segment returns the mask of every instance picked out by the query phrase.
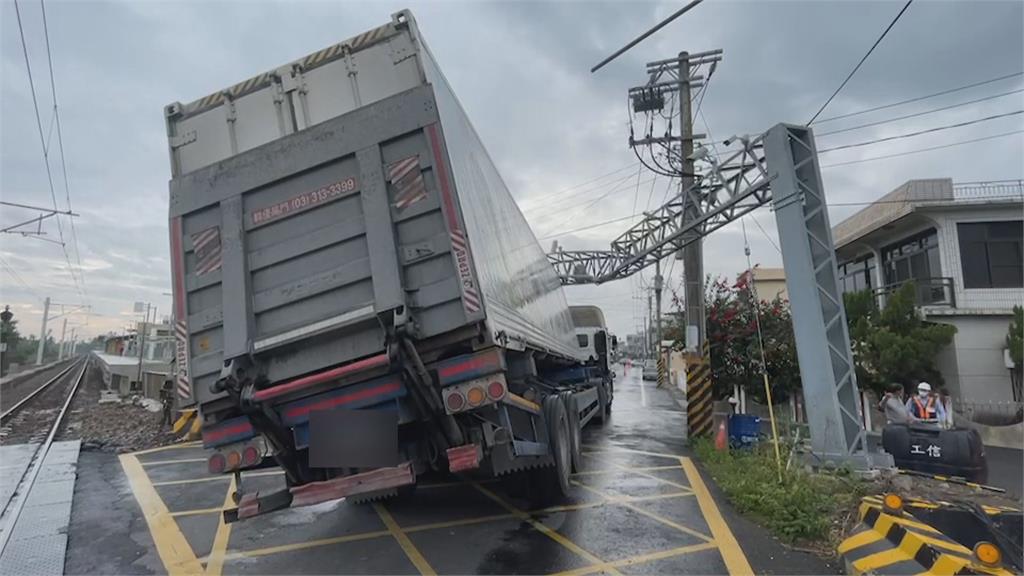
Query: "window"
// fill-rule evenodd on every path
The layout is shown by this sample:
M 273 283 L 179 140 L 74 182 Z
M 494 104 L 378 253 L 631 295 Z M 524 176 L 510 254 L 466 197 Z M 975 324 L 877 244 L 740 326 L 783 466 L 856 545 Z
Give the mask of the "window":
M 921 233 L 884 248 L 882 252 L 882 258 L 885 281 L 887 285 L 899 284 L 910 280 L 927 280 L 941 275 L 937 241 L 937 235 L 934 228 Z
M 589 343 L 589 336 L 586 334 L 577 334 L 577 338 L 580 348 L 584 348 L 588 347 Z
M 854 262 L 849 262 L 838 266 L 841 292 L 854 292 L 872 288 L 874 283 L 873 275 L 876 267 L 873 255 L 868 257 Z
M 1024 241 L 1024 221 L 960 223 L 957 226 L 965 288 L 1017 288 L 1024 287 L 1024 251 L 1021 246 Z

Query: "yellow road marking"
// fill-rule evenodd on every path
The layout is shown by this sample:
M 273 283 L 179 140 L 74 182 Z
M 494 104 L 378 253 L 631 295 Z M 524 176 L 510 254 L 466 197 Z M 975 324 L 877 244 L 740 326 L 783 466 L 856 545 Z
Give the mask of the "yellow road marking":
M 739 544 L 726 523 L 693 462 L 688 457 L 678 457 L 681 463 L 692 489 L 695 494 L 702 513 L 715 541 L 718 545 L 721 555 L 730 575 L 747 574 L 753 574 L 753 571 Z
M 598 447 L 585 447 L 590 451 L 583 453 L 589 455 L 602 453 L 611 454 L 619 453 L 620 454 L 626 454 L 630 453 L 671 459 L 676 460 L 681 456 L 677 454 L 670 454 L 653 452 L 624 448 L 616 446 L 611 449 L 602 449 Z
M 229 542 L 231 530 L 231 524 L 225 522 L 222 514 L 219 519 L 219 523 L 208 559 L 206 567 L 206 575 L 211 576 L 219 576 L 222 574 L 225 552 Z M 236 490 L 236 485 L 234 477 L 232 475 L 227 491 L 224 502 L 223 507 L 226 508 L 234 504 L 232 497 L 232 493 Z
M 422 555 L 406 534 L 393 518 L 383 505 L 374 502 L 373 506 L 390 533 L 402 548 L 408 558 L 423 576 L 436 576 L 436 572 Z
M 189 516 L 206 514 L 219 513 L 223 512 L 227 507 L 219 507 L 217 508 L 194 509 L 179 511 L 170 513 L 171 518 L 172 517 Z
M 688 486 L 664 479 L 657 476 L 640 471 L 639 469 L 633 468 L 612 462 L 606 462 L 620 470 L 646 477 L 662 483 L 686 490 L 690 490 L 690 486 Z M 597 457 L 593 455 L 589 456 L 596 459 Z
M 628 468 L 629 471 L 634 472 L 647 472 L 669 470 L 682 470 L 681 466 L 675 465 L 670 466 L 656 466 L 648 467 Z M 620 471 L 621 467 L 616 469 L 608 469 L 584 471 L 573 473 L 572 476 L 581 476 L 614 473 Z
M 579 546 L 558 532 L 553 530 L 535 519 L 526 512 L 519 509 L 504 500 L 491 491 L 475 483 L 473 485 L 476 489 L 521 520 L 528 523 L 537 530 L 567 549 L 589 561 L 593 564 L 606 564 L 603 560 Z M 620 572 L 613 567 L 608 567 L 608 571 L 621 576 Z
M 386 530 L 379 530 L 329 538 L 279 545 L 247 550 L 236 550 L 225 554 L 224 559 L 230 560 L 256 557 L 335 544 L 372 539 L 390 536 L 390 532 Z
M 179 480 L 155 482 L 152 484 L 155 486 L 163 486 L 189 484 L 215 481 L 232 479 L 234 475 L 219 475 L 199 478 Z M 272 471 L 251 472 L 243 473 L 243 479 L 257 477 L 283 475 L 284 470 L 270 470 Z
M 119 458 L 136 500 L 139 504 L 160 558 L 169 575 L 188 574 L 198 574 L 203 570 L 194 552 L 170 514 L 166 506 L 155 489 L 151 484 L 141 464 L 134 455 L 124 454 Z
M 201 441 L 193 441 L 174 444 L 152 448 L 131 453 L 132 456 L 137 456 L 171 450 L 201 446 Z
M 837 551 L 840 554 L 844 554 L 852 550 L 878 541 L 882 539 L 882 535 L 877 532 L 869 529 L 854 535 L 846 539 L 838 546 Z
M 140 462 L 141 465 L 146 466 L 153 466 L 175 464 L 187 463 L 202 462 L 207 462 L 207 458 L 190 458 L 186 459 L 168 460 L 152 461 Z
M 573 480 L 573 484 L 593 493 L 606 498 L 609 502 L 621 505 L 633 511 L 646 516 L 658 522 L 682 532 L 699 538 L 708 542 L 713 542 L 712 538 L 698 531 L 680 524 L 656 514 L 632 505 L 629 500 L 614 496 L 595 488 L 583 484 Z M 694 494 L 691 492 L 686 495 Z M 683 494 L 675 494 L 678 496 Z M 638 499 L 634 501 L 642 501 Z
M 711 549 L 717 546 L 713 543 L 708 542 L 704 543 L 681 547 L 639 555 L 599 565 L 587 566 L 572 570 L 556 573 L 556 576 L 580 576 L 612 568 L 619 568 L 674 557 L 688 553 Z
M 440 529 L 458 527 L 494 521 L 512 519 L 516 517 L 510 513 L 504 514 L 497 514 L 479 517 L 466 518 L 457 520 L 446 521 L 423 524 L 404 528 L 405 532 L 410 533 Z

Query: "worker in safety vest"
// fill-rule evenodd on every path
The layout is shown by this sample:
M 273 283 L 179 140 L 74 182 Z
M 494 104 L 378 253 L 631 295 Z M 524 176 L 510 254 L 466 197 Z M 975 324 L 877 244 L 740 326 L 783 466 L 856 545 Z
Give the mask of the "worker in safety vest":
M 922 382 L 917 386 L 918 394 L 910 398 L 907 402 L 906 406 L 911 415 L 920 420 L 936 422 L 940 422 L 945 420 L 945 410 L 943 404 L 932 394 L 930 385 L 926 382 Z

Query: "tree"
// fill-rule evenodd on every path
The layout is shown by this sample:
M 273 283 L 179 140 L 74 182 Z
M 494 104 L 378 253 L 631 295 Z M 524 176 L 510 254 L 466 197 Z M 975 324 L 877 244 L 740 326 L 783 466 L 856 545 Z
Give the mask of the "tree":
M 761 362 L 761 343 L 758 338 L 757 323 L 759 318 L 763 340 L 765 363 L 774 403 L 784 401 L 801 386 L 791 317 L 788 302 L 778 297 L 770 301 L 756 300 L 750 289 L 751 276 L 745 272 L 731 285 L 720 277 L 709 283 L 705 291 L 705 304 L 707 312 L 707 337 L 710 347 L 712 376 L 716 396 L 720 398 L 731 394 L 734 386 L 740 386 L 760 402 L 765 402 Z
M 943 378 L 935 366 L 935 356 L 944 347 L 951 343 L 956 331 L 955 326 L 925 321 L 917 313 L 915 296 L 916 287 L 909 281 L 887 296 L 885 307 L 879 310 L 874 295 L 869 291 L 843 294 L 858 384 L 862 388 L 869 388 L 881 395 L 889 383 L 898 382 L 907 387 L 926 380 L 935 385 L 942 385 Z
M 1013 387 L 1013 392 L 1014 400 L 1021 401 L 1022 376 L 1024 376 L 1024 307 L 1018 305 L 1013 307 L 1013 318 L 1010 324 L 1006 338 L 1006 345 L 1009 351 L 1010 357 L 1014 365 L 1011 371 L 1011 383 Z

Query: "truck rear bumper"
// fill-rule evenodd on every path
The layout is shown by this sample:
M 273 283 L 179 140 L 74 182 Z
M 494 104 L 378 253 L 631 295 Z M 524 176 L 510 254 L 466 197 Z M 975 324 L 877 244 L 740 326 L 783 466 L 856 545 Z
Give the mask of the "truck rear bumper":
M 415 483 L 415 476 L 410 463 L 407 462 L 395 467 L 381 468 L 362 473 L 304 485 L 278 491 L 262 496 L 257 492 L 245 495 L 239 503 L 238 508 L 224 510 L 224 519 L 227 523 L 287 508 L 305 506 L 371 492 L 396 488 Z

